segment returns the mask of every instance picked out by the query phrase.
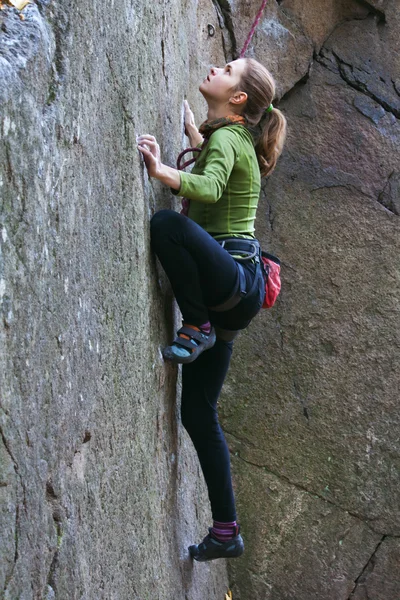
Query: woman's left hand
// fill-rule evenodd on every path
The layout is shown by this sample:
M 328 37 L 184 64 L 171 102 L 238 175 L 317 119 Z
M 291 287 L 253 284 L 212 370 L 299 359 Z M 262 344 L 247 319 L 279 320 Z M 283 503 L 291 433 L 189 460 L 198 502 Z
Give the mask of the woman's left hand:
M 162 166 L 160 154 L 160 148 L 157 142 L 155 137 L 147 134 L 145 134 L 137 137 L 138 146 L 138 150 L 142 152 L 149 176 L 156 178 L 161 174 Z

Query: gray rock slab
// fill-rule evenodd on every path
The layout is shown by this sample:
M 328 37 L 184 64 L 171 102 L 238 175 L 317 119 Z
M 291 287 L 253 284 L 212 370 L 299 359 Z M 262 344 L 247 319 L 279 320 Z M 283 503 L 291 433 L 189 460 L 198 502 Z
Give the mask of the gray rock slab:
M 77 4 L 31 3 L 22 12 L 7 6 L 0 13 L 0 245 L 0 364 L 1 368 L 0 517 L 0 596 L 6 600 L 42 598 L 199 600 L 205 597 L 221 600 L 228 586 L 225 562 L 197 566 L 189 559 L 187 547 L 203 538 L 211 521 L 206 488 L 192 444 L 180 425 L 178 371 L 162 361 L 160 349 L 170 338 L 177 321 L 170 288 L 149 247 L 149 219 L 158 208 L 176 207 L 176 200 L 166 188 L 149 179 L 136 146 L 136 135 L 147 133 L 157 136 L 166 163 L 173 165 L 186 140 L 183 131 L 183 99 L 187 96 L 199 122 L 204 120 L 204 100 L 197 91 L 211 64 L 223 60 L 218 14 L 209 1 L 195 5 L 86 2 Z M 205 24 L 212 20 L 218 33 L 211 39 Z

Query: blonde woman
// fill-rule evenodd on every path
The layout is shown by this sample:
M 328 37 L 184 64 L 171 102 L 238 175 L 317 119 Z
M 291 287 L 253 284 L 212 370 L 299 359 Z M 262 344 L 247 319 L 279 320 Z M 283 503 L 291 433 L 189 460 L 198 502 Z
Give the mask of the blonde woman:
M 261 185 L 261 177 L 270 175 L 275 167 L 286 137 L 286 118 L 272 103 L 275 92 L 275 82 L 267 69 L 253 58 L 239 58 L 220 68 L 212 68 L 198 88 L 208 103 L 207 119 L 197 131 L 189 105 L 185 102 L 185 131 L 192 145 L 201 149 L 190 174 L 161 163 L 159 146 L 152 135 L 143 135 L 138 138 L 138 149 L 143 155 L 149 175 L 169 186 L 173 194 L 184 197 L 184 207 L 180 214 L 171 210 L 160 210 L 151 219 L 151 243 L 169 279 L 183 317 L 183 326 L 171 344 L 164 351 L 164 358 L 182 364 L 182 422 L 195 446 L 208 489 L 213 519 L 213 525 L 201 543 L 189 546 L 190 555 L 197 561 L 236 557 L 243 553 L 244 545 L 237 519 L 231 479 L 229 451 L 218 420 L 217 403 L 230 362 L 234 336 L 251 322 L 262 306 L 265 294 L 265 284 L 261 266 L 259 244 L 253 232 Z M 251 129 L 261 124 L 261 132 L 258 136 Z

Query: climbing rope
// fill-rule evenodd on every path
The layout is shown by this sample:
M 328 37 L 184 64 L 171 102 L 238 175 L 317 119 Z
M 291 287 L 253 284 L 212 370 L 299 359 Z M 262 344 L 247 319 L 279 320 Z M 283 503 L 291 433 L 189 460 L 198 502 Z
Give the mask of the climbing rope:
M 263 0 L 260 8 L 255 18 L 254 22 L 247 38 L 244 45 L 239 58 L 242 58 L 247 50 L 256 28 L 261 17 L 268 0 Z M 195 157 L 181 164 L 184 155 L 188 152 L 200 152 L 202 148 L 195 147 L 197 148 L 188 148 L 182 151 L 179 155 L 177 161 L 177 169 L 182 170 L 194 162 L 195 162 L 196 158 Z M 184 201 L 188 202 L 186 198 L 182 200 L 184 207 L 185 205 Z
M 256 28 L 261 17 L 263 11 L 266 5 L 268 0 L 263 0 L 262 4 L 257 14 L 252 27 L 241 52 L 239 58 L 243 58 L 244 55 L 247 50 L 247 49 L 254 34 Z

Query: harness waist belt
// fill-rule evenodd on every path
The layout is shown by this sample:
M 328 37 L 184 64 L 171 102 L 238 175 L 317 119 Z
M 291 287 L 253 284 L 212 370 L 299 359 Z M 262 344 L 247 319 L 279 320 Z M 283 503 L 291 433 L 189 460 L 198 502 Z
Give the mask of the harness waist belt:
M 241 261 L 245 261 L 250 260 L 254 258 L 258 263 L 259 261 L 260 244 L 257 239 L 252 240 L 248 240 L 237 238 L 228 238 L 220 240 L 216 240 L 221 246 L 231 254 L 243 254 L 246 256 L 240 257 L 235 257 L 236 260 Z

